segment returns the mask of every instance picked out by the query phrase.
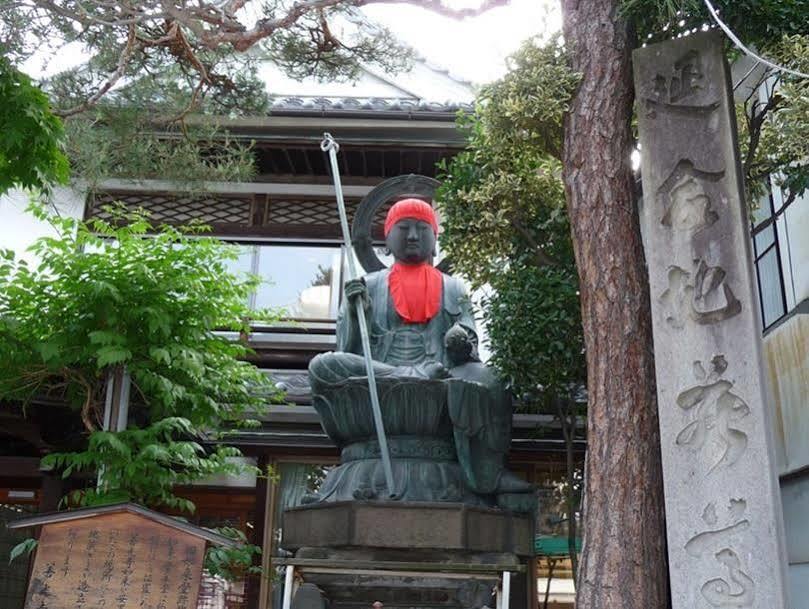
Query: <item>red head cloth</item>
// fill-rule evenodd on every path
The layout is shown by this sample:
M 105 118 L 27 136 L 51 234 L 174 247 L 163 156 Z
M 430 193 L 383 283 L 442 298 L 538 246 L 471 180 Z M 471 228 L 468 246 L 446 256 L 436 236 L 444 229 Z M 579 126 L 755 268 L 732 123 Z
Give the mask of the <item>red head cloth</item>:
M 399 221 L 406 218 L 411 218 L 423 221 L 431 225 L 435 234 L 438 235 L 438 222 L 433 208 L 423 200 L 411 198 L 401 200 L 394 204 L 388 212 L 384 226 L 384 235 L 387 236 L 394 225 Z

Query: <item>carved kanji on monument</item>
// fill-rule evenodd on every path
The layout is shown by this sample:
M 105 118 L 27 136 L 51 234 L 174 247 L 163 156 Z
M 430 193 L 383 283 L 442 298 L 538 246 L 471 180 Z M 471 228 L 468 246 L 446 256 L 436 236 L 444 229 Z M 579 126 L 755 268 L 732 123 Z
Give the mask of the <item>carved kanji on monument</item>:
M 29 517 L 12 523 L 9 528 L 42 526 L 24 609 L 196 609 L 198 593 L 206 542 L 222 545 L 235 545 L 233 541 L 217 534 L 129 503 Z
M 701 33 L 638 49 L 633 56 L 639 118 L 644 198 L 641 215 L 649 274 L 653 322 L 671 584 L 673 609 L 723 608 L 786 609 L 785 554 L 778 480 L 774 469 L 773 442 L 766 382 L 761 362 L 761 327 L 751 262 L 747 210 L 743 200 L 728 68 L 724 58 L 722 38 L 716 33 Z

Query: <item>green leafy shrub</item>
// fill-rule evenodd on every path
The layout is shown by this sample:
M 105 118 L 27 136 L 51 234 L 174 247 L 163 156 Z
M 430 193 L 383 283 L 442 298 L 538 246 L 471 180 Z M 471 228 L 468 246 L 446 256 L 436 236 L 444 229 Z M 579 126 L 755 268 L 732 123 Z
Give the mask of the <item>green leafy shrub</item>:
M 78 413 L 87 432 L 87 443 L 80 450 L 50 454 L 42 462 L 67 476 L 82 471 L 100 475 L 101 482 L 71 495 L 70 503 L 82 505 L 130 500 L 160 509 L 193 510 L 193 505 L 174 494 L 173 488 L 215 474 L 236 474 L 245 467 L 236 462 L 239 450 L 219 444 L 224 429 L 253 424 L 252 416 L 280 394 L 264 373 L 243 359 L 251 352 L 243 342 L 230 339 L 217 330 L 247 333 L 252 312 L 245 305 L 259 279 L 232 275 L 227 263 L 238 255 L 235 248 L 203 235 L 204 228 L 152 227 L 144 216 L 129 216 L 125 225 L 50 217 L 41 209 L 34 209 L 41 219 L 52 222 L 58 236 L 40 238 L 31 249 L 40 261 L 35 269 L 6 251 L 0 261 L 0 400 L 25 404 L 41 396 L 57 397 Z M 106 379 L 123 366 L 131 376 L 132 392 L 128 429 L 114 433 L 101 430 Z M 261 320 L 277 318 L 272 311 L 262 311 Z
M 47 95 L 31 82 L 30 78 L 12 66 L 6 58 L 0 56 L 0 195 L 14 187 L 34 189 L 47 189 L 53 184 L 62 184 L 67 182 L 69 170 L 68 160 L 63 151 L 64 132 L 61 120 L 52 113 Z

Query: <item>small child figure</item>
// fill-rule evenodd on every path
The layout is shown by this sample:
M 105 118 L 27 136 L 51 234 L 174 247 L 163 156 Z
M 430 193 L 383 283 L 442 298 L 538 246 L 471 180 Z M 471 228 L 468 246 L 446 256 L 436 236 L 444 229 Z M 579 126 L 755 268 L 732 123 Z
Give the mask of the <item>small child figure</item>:
M 444 339 L 447 357 L 449 361 L 451 377 L 479 383 L 487 387 L 495 387 L 499 385 L 499 381 L 491 368 L 481 363 L 475 351 L 473 343 L 464 327 L 456 323 L 446 333 Z

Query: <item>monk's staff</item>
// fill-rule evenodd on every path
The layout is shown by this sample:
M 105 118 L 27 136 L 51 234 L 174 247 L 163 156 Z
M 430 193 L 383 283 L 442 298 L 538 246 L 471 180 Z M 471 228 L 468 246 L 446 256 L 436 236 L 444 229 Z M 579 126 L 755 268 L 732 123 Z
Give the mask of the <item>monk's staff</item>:
M 384 428 L 371 354 L 368 328 L 365 315 L 364 304 L 361 298 L 355 302 L 361 339 L 362 351 L 365 362 L 374 421 L 389 498 L 395 497 L 392 468 L 387 440 Z M 339 145 L 329 133 L 324 133 L 324 138 L 321 143 L 321 150 L 329 154 L 344 243 L 346 248 L 349 279 L 353 279 L 359 276 L 356 270 L 341 183 L 337 159 Z

